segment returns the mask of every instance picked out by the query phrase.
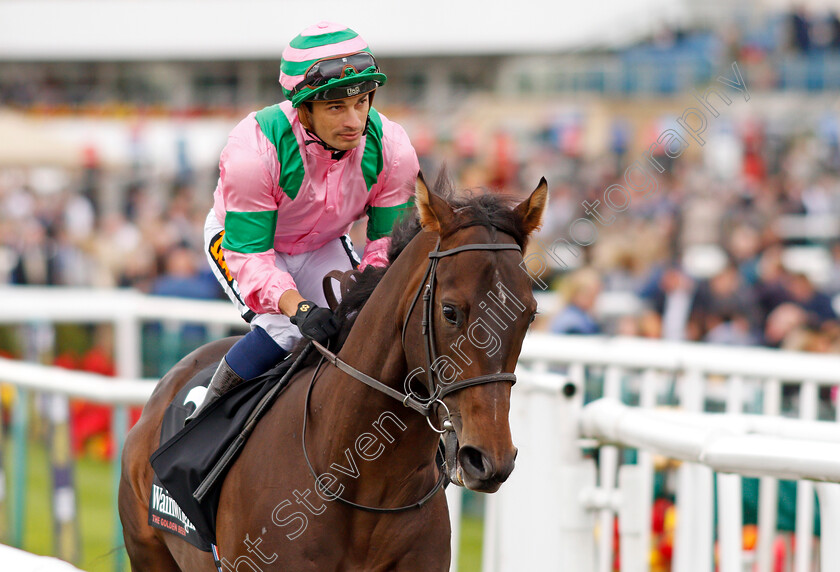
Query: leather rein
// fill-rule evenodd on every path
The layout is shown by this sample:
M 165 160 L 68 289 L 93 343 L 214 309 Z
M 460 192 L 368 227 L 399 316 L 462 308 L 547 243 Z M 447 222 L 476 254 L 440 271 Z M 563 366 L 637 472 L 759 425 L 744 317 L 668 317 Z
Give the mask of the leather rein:
M 423 299 L 422 330 L 424 341 L 426 368 L 426 382 L 429 398 L 417 398 L 412 391 L 405 393 L 391 387 L 351 366 L 317 341 L 310 341 L 322 355 L 313 375 L 307 392 L 303 417 L 302 442 L 304 458 L 312 475 L 316 480 L 316 486 L 320 486 L 320 482 L 307 454 L 305 438 L 307 416 L 310 398 L 318 373 L 325 360 L 343 372 L 370 387 L 398 401 L 425 416 L 432 430 L 442 435 L 454 433 L 449 411 L 442 399 L 446 396 L 465 388 L 486 383 L 505 382 L 516 383 L 516 376 L 512 373 L 501 373 L 484 375 L 442 384 L 436 382 L 432 366 L 437 358 L 433 328 L 434 295 L 437 265 L 440 259 L 467 251 L 490 251 L 515 250 L 521 253 L 521 247 L 516 244 L 473 243 L 441 251 L 439 237 L 435 247 L 428 255 L 429 261 L 420 286 L 413 298 L 402 327 L 401 342 L 404 348 L 406 329 L 412 313 L 421 294 Z M 445 483 L 448 475 L 441 469 L 439 478 L 431 490 L 418 501 L 412 504 L 393 508 L 372 507 L 355 503 L 329 491 L 328 495 L 349 506 L 365 511 L 381 513 L 394 513 L 422 507 Z M 434 427 L 430 417 L 436 410 L 436 405 L 442 406 L 446 412 L 441 430 Z M 328 275 L 324 280 L 325 290 L 332 276 Z M 328 293 L 333 294 L 331 285 Z M 334 295 L 327 298 L 334 301 Z

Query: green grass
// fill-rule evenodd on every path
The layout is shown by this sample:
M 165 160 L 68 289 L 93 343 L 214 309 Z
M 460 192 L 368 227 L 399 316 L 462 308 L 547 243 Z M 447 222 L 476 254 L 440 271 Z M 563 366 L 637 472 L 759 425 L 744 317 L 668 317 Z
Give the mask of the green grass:
M 115 555 L 111 552 L 114 548 L 113 479 L 111 463 L 90 459 L 81 459 L 75 463 L 75 475 L 80 545 L 80 557 L 76 565 L 89 572 L 114 572 Z M 23 549 L 40 555 L 54 555 L 50 493 L 50 474 L 46 446 L 35 440 L 31 440 L 28 445 L 26 510 L 24 520 Z M 459 556 L 459 572 L 480 572 L 483 524 L 478 516 L 463 515 Z M 4 448 L 7 479 L 11 481 L 13 474 L 11 454 L 11 441 L 7 440 Z M 9 481 L 8 494 L 13 490 L 13 484 Z M 5 538 L 0 541 L 9 544 L 11 538 Z
M 479 517 L 463 515 L 462 520 L 458 564 L 458 572 L 480 572 L 482 563 L 483 520 Z
M 75 565 L 89 572 L 113 572 L 115 565 L 115 555 L 111 552 L 115 547 L 113 501 L 114 495 L 111 463 L 90 459 L 81 459 L 76 462 L 74 476 L 77 494 L 78 528 L 80 556 Z M 33 440 L 28 445 L 26 504 L 24 518 L 23 549 L 40 555 L 54 555 L 54 538 L 50 493 L 51 478 L 46 446 Z M 7 475 L 9 482 L 7 490 L 10 494 L 14 486 L 11 480 L 13 476 L 10 441 L 5 446 Z M 4 542 L 11 542 L 8 537 Z

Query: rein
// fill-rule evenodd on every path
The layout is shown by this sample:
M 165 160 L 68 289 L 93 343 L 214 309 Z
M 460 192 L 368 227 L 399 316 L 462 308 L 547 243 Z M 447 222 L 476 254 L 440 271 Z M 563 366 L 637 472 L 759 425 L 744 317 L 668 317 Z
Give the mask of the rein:
M 447 475 L 441 470 L 437 481 L 430 491 L 422 498 L 413 504 L 396 507 L 373 507 L 356 503 L 346 499 L 322 486 L 318 476 L 308 456 L 306 448 L 306 432 L 307 416 L 311 394 L 319 371 L 324 362 L 323 355 L 314 372 L 306 394 L 303 417 L 303 425 L 301 439 L 303 455 L 311 474 L 315 480 L 316 486 L 322 489 L 323 494 L 338 500 L 348 506 L 368 512 L 381 513 L 395 513 L 422 507 L 426 502 L 432 498 L 445 483 Z M 314 344 L 317 349 L 330 352 L 313 339 L 310 344 Z
M 310 397 L 319 371 L 325 360 L 343 372 L 368 386 L 389 396 L 425 416 L 432 430 L 449 438 L 455 432 L 448 409 L 442 400 L 445 396 L 472 386 L 503 381 L 516 383 L 516 376 L 512 373 L 501 373 L 478 376 L 445 384 L 436 383 L 432 365 L 437 358 L 433 329 L 433 301 L 437 266 L 440 259 L 463 252 L 480 250 L 489 251 L 515 250 L 521 253 L 521 247 L 516 244 L 501 244 L 477 243 L 464 245 L 441 251 L 439 237 L 435 247 L 428 255 L 429 262 L 418 290 L 414 295 L 402 327 L 401 342 L 404 349 L 407 325 L 421 293 L 423 298 L 422 322 L 427 376 L 426 381 L 430 397 L 425 400 L 414 397 L 413 392 L 405 393 L 395 389 L 349 365 L 317 341 L 310 342 L 322 355 L 310 382 L 305 401 L 303 416 L 302 443 L 304 459 L 318 487 L 320 482 L 308 456 L 305 439 Z M 446 472 L 441 470 L 439 478 L 431 490 L 421 499 L 413 504 L 392 508 L 372 507 L 355 503 L 329 491 L 330 496 L 349 506 L 369 512 L 393 513 L 422 507 L 446 483 Z M 441 429 L 436 429 L 430 419 L 437 403 L 447 411 Z M 326 286 L 331 276 L 327 276 L 324 281 Z M 329 293 L 333 294 L 330 286 Z

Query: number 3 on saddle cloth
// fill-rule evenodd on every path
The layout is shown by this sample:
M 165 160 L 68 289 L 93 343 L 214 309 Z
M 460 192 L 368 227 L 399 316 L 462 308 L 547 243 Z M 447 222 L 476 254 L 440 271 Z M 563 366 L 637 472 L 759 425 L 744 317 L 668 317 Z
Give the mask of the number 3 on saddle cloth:
M 272 370 L 227 392 L 185 427 L 184 420 L 203 399 L 211 377 L 218 364 L 213 364 L 200 372 L 181 389 L 164 413 L 161 430 L 160 446 L 149 459 L 155 472 L 149 504 L 149 525 L 173 533 L 200 549 L 209 552 L 215 543 L 216 513 L 224 476 L 241 445 L 243 432 L 249 433 L 246 426 L 251 428 L 285 387 L 294 365 L 301 363 L 302 359 L 287 359 Z M 204 482 L 205 486 L 212 481 L 211 485 L 199 501 L 192 495 Z M 207 477 L 220 470 L 215 479 Z M 229 449 L 236 450 L 231 458 Z

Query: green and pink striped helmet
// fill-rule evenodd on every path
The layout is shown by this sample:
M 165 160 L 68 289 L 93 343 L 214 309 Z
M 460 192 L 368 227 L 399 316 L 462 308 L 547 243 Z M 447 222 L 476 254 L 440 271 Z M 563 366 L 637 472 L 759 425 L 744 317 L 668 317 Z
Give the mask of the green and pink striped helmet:
M 351 97 L 372 91 L 387 81 L 386 76 L 380 72 L 377 64 L 366 42 L 353 30 L 345 26 L 329 22 L 321 22 L 306 29 L 292 40 L 281 56 L 281 71 L 279 80 L 285 95 L 296 108 L 305 101 L 329 101 Z

